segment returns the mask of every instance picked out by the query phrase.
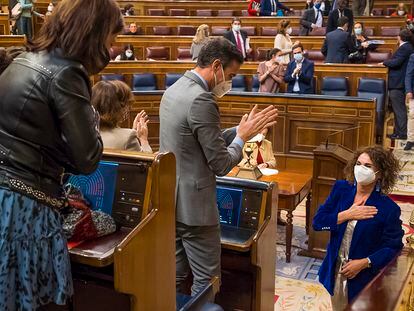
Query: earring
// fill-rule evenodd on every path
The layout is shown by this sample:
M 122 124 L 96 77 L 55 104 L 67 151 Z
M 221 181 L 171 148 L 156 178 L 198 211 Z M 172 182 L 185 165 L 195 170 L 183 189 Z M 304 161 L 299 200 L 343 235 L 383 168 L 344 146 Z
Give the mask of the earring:
M 378 192 L 381 192 L 381 184 L 379 179 L 376 184 L 375 190 Z

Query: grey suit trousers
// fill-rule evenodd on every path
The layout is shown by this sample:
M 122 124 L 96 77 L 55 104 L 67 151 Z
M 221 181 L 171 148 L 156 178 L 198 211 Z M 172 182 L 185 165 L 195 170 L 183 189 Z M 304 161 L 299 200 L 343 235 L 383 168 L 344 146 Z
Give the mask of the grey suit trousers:
M 211 280 L 215 276 L 220 277 L 221 272 L 220 261 L 221 252 L 220 231 L 220 225 L 206 226 L 189 226 L 177 221 L 176 226 L 176 284 L 177 292 L 181 292 L 181 286 L 186 279 L 189 273 L 190 267 L 193 275 L 193 284 L 191 290 L 191 295 L 194 295 L 204 288 Z

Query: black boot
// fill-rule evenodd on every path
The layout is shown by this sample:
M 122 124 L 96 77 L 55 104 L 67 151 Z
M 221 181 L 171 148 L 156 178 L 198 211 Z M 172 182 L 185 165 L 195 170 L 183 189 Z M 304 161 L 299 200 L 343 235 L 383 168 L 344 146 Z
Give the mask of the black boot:
M 404 148 L 405 151 L 411 150 L 414 146 L 414 142 L 412 141 L 407 141 L 407 142 Z

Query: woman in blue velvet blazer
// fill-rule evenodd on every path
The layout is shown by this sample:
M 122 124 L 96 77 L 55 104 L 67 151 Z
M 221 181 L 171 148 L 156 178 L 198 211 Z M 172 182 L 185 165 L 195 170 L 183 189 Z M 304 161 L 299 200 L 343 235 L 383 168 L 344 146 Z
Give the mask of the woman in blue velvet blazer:
M 347 181 L 337 181 L 325 203 L 320 206 L 313 220 L 313 227 L 315 231 L 329 230 L 331 234 L 326 256 L 319 271 L 319 280 L 332 296 L 333 310 L 343 310 L 349 301 L 356 297 L 359 293 L 378 273 L 385 266 L 396 256 L 403 246 L 402 242 L 403 232 L 401 225 L 399 206 L 385 194 L 391 191 L 397 179 L 399 168 L 398 160 L 389 152 L 380 147 L 370 147 L 356 153 L 354 159 L 348 164 L 346 169 Z

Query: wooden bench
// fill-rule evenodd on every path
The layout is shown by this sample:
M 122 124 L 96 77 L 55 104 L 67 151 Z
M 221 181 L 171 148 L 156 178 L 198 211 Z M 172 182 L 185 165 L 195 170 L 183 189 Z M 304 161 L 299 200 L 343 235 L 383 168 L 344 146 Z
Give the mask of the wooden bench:
M 23 36 L 17 35 L 19 36 L 11 35 L 0 35 L 0 47 L 18 46 L 22 46 L 24 45 L 26 41 L 25 36 Z
M 327 135 L 339 130 L 346 129 L 356 126 L 360 126 L 360 128 L 330 137 L 330 142 L 341 144 L 352 150 L 374 144 L 375 122 L 375 104 L 373 100 L 351 97 L 337 97 L 310 95 L 306 97 L 290 94 L 267 95 L 243 93 L 230 93 L 218 101 L 221 115 L 222 127 L 225 128 L 237 125 L 244 114 L 249 112 L 256 103 L 260 108 L 270 104 L 275 105 L 279 112 L 277 122 L 269 132 L 268 139 L 272 142 L 275 154 L 284 157 L 303 159 L 312 159 L 314 149 L 327 139 Z M 149 139 L 151 146 L 157 149 L 159 145 L 159 106 L 163 91 L 135 93 L 135 98 L 130 117 L 125 126 L 131 126 L 136 113 L 144 109 L 150 117 L 149 130 Z M 283 164 L 284 169 L 291 170 L 290 164 Z
M 157 89 L 165 89 L 165 73 L 178 73 L 182 74 L 186 71 L 195 67 L 195 63 L 191 62 L 165 61 L 125 61 L 123 62 L 112 62 L 98 75 L 92 77 L 92 81 L 99 81 L 102 74 L 120 74 L 124 75 L 125 81 L 132 86 L 132 75 L 136 73 L 152 73 L 156 76 L 157 84 Z M 316 93 L 319 94 L 323 77 L 328 76 L 340 76 L 348 78 L 349 94 L 353 96 L 357 95 L 358 80 L 360 77 L 375 78 L 380 78 L 387 81 L 388 74 L 388 70 L 385 66 L 379 65 L 349 64 L 315 64 Z M 251 91 L 251 84 L 252 76 L 257 74 L 258 62 L 246 62 L 241 66 L 240 74 L 245 75 L 248 87 Z M 282 91 L 285 91 L 285 84 L 282 84 Z
M 0 12 L 0 35 L 8 35 L 10 34 L 10 30 L 9 19 L 8 14 L 1 14 Z

